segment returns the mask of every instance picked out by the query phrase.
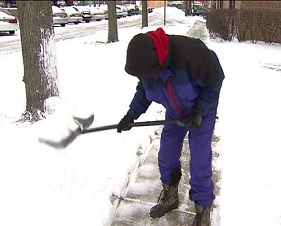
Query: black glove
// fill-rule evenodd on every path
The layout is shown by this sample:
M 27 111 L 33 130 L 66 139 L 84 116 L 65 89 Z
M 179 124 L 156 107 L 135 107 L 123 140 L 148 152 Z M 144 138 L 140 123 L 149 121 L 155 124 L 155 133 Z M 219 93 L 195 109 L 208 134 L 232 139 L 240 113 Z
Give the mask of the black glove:
M 202 116 L 197 112 L 193 112 L 189 114 L 188 114 L 185 116 L 179 119 L 179 121 L 183 123 L 185 127 L 186 126 L 191 128 L 195 128 L 200 126 L 202 121 Z
M 134 118 L 133 118 L 128 114 L 126 114 L 121 120 L 118 125 L 117 128 L 117 132 L 120 133 L 123 131 L 127 131 L 131 129 L 131 126 L 127 125 L 134 122 Z

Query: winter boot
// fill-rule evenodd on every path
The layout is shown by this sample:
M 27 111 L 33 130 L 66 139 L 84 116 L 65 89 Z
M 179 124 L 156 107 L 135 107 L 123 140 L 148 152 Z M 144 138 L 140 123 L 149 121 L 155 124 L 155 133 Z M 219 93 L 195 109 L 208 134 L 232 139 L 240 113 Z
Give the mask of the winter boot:
M 209 206 L 206 208 L 205 208 L 202 206 L 198 204 L 195 204 L 196 214 L 194 221 L 192 226 L 210 226 L 210 206 Z
M 162 183 L 163 187 L 163 189 L 161 192 L 157 202 L 158 204 L 151 208 L 150 212 L 149 214 L 151 218 L 158 218 L 163 216 L 168 212 L 178 207 L 179 203 L 178 192 L 178 187 L 179 183 L 173 184 L 175 185 L 170 185 Z

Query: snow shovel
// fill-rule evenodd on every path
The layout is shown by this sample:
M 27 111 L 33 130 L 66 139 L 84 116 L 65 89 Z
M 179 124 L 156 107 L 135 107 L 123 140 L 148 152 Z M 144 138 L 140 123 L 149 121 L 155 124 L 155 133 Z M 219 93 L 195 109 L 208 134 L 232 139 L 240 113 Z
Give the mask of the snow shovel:
M 43 138 L 39 138 L 38 141 L 40 142 L 48 145 L 55 148 L 65 148 L 80 135 L 94 132 L 103 131 L 114 129 L 117 129 L 118 124 L 107 125 L 94 128 L 89 128 L 93 122 L 94 118 L 94 115 L 92 115 L 87 118 L 83 118 L 73 117 L 74 120 L 78 127 L 74 130 L 70 130 L 68 135 L 60 140 L 58 141 L 51 140 Z M 165 125 L 170 125 L 174 124 L 175 125 L 186 126 L 178 119 L 174 119 L 176 120 L 164 120 L 150 121 L 134 122 L 129 124 L 129 126 L 134 127 L 150 126 Z

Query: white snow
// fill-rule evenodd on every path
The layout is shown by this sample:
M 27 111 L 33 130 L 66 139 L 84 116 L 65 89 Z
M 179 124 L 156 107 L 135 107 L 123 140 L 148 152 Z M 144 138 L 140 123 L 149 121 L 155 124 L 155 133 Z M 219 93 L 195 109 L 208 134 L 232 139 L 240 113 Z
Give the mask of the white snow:
M 135 153 L 145 153 L 157 127 L 134 128 L 129 132 L 118 133 L 113 130 L 82 135 L 66 149 L 55 149 L 38 142 L 39 136 L 58 140 L 67 133 L 67 128 L 74 128 L 72 114 L 84 118 L 94 113 L 95 117 L 92 127 L 118 123 L 125 113 L 134 94 L 137 79 L 125 73 L 124 68 L 127 44 L 135 34 L 158 28 L 152 25 L 147 28 L 136 26 L 118 29 L 119 42 L 107 44 L 107 30 L 93 33 L 92 35 L 56 42 L 56 48 L 61 100 L 55 98 L 48 100 L 47 108 L 52 112 L 52 106 L 56 106 L 56 111 L 46 119 L 31 125 L 22 125 L 15 122 L 25 109 L 25 87 L 23 81 L 23 68 L 21 52 L 0 53 L 1 70 L 0 97 L 1 108 L 0 113 L 0 135 L 1 139 L 0 160 L 0 225 L 8 226 L 25 225 L 34 226 L 81 225 L 109 226 L 115 209 L 110 202 L 111 194 L 122 194 L 130 173 L 134 170 L 140 158 Z M 207 45 L 217 53 L 226 75 L 221 94 L 219 109 L 219 120 L 216 126 L 216 131 L 221 137 L 218 149 L 220 155 L 216 167 L 222 170 L 221 191 L 216 201 L 220 206 L 214 210 L 213 226 L 281 225 L 280 191 L 281 153 L 280 143 L 281 113 L 280 99 L 281 95 L 281 46 L 277 44 L 226 42 L 215 40 L 209 40 Z M 167 7 L 167 16 L 176 20 L 172 25 L 163 27 L 168 34 L 185 34 L 198 17 L 184 17 L 182 12 Z M 163 107 L 154 103 L 145 115 L 140 116 L 139 121 L 163 119 Z M 154 11 L 161 16 L 163 9 Z

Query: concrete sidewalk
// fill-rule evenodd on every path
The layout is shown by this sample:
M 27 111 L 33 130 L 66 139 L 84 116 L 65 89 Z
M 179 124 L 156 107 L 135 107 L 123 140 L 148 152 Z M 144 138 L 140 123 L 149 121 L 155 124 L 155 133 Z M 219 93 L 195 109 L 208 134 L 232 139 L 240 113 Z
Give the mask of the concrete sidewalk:
M 206 45 L 208 45 L 209 35 L 206 28 L 206 22 L 200 21 L 199 20 L 195 22 L 194 26 L 191 29 L 190 28 L 186 34 L 186 36 L 190 37 L 197 38 L 201 39 Z
M 149 216 L 149 209 L 156 204 L 162 188 L 158 167 L 157 158 L 159 148 L 160 138 L 162 127 L 159 127 L 158 135 L 152 144 L 152 148 L 150 149 L 146 158 L 142 164 L 137 169 L 137 175 L 130 180 L 127 189 L 123 197 L 116 198 L 118 201 L 116 212 L 115 219 L 111 226 L 181 226 L 191 226 L 195 215 L 194 212 L 194 204 L 189 199 L 189 180 L 190 176 L 189 171 L 189 159 L 190 161 L 188 141 L 186 137 L 184 142 L 181 159 L 182 171 L 182 178 L 179 185 L 179 191 L 180 205 L 177 209 L 172 211 L 161 218 L 157 219 L 151 219 Z M 188 31 L 187 36 L 191 37 L 200 38 L 205 42 L 209 39 L 207 34 L 204 22 L 197 21 L 192 29 Z M 215 149 L 220 137 L 214 134 L 213 139 L 213 149 Z M 216 186 L 219 179 L 219 172 L 214 170 L 214 177 L 213 179 Z M 218 156 L 214 150 L 213 161 L 215 161 Z M 214 192 L 217 194 L 220 188 L 216 187 Z

